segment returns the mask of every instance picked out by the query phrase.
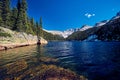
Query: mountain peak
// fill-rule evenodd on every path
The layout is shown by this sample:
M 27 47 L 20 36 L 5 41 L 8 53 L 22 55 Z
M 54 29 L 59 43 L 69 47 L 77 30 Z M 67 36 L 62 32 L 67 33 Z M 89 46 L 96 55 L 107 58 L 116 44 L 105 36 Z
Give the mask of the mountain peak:
M 65 38 L 66 38 L 73 33 L 78 31 L 82 31 L 86 30 L 90 28 L 92 28 L 92 26 L 85 25 L 80 28 L 76 28 L 72 29 L 73 28 L 69 29 L 68 29 L 62 32 L 63 31 L 52 31 L 44 30 L 46 31 L 53 34 L 54 35 L 59 35 L 64 37 Z
M 93 27 L 88 25 L 83 25 L 80 29 L 79 31 L 83 31 L 88 29 Z
M 109 22 L 109 20 L 103 20 L 103 21 L 96 23 L 95 26 L 96 27 L 102 26 Z
M 110 20 L 114 20 L 120 18 L 120 11 L 115 15 L 117 16 L 115 16 Z

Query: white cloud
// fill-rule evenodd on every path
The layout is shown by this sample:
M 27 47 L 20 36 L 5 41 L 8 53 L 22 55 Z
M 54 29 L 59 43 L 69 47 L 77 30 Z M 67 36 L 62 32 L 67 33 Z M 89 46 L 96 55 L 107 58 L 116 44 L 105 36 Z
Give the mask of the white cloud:
M 84 15 L 88 18 L 90 18 L 96 15 L 94 14 L 87 13 Z

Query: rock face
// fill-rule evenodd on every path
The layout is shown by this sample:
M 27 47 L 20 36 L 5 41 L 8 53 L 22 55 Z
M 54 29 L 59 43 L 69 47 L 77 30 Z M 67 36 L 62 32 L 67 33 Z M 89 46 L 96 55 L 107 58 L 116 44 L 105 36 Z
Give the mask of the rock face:
M 5 34 L 3 35 L 1 35 L 0 38 L 0 50 L 10 49 L 13 48 L 25 46 L 37 44 L 38 38 L 37 40 L 37 36 L 34 36 L 30 34 L 27 34 L 23 32 L 17 32 L 1 27 L 0 28 L 0 33 L 4 34 L 3 33 Z M 43 44 L 47 44 L 48 43 L 45 39 L 41 38 L 40 39 L 40 43 Z M 8 35 L 10 36 L 7 36 Z

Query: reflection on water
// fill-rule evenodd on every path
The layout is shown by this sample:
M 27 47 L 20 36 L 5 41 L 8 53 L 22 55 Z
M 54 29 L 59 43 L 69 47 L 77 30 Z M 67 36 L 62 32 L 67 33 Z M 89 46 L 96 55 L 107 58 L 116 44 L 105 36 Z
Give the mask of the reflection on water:
M 6 68 L 7 72 L 7 74 L 13 74 L 11 75 L 16 74 L 21 71 L 27 68 L 28 66 L 26 61 L 24 60 L 20 60 L 18 61 L 17 61 L 13 63 L 8 64 L 4 66 Z
M 82 76 L 80 76 L 78 79 L 78 75 L 70 71 L 71 70 L 75 72 L 80 75 L 83 75 L 87 77 L 88 77 L 89 80 L 119 80 L 120 78 L 120 43 L 118 42 L 50 42 L 46 45 L 34 46 L 30 46 L 18 48 L 0 52 L 0 80 L 8 79 L 9 80 L 19 80 L 23 79 L 28 80 L 67 80 L 79 80 L 81 77 L 81 80 L 85 80 L 86 79 Z M 66 70 L 66 69 L 70 69 L 70 70 Z
M 5 51 L 0 51 L 0 65 L 7 64 L 7 63 L 15 61 L 21 59 L 21 58 L 24 59 L 35 56 L 34 52 L 35 54 L 36 50 L 36 48 L 35 50 L 36 46 L 26 46 L 28 47 L 23 47 L 12 49 Z
M 0 80 L 86 80 L 86 78 L 82 76 L 80 76 L 69 70 L 63 69 L 65 68 L 58 67 L 55 65 L 58 61 L 57 59 L 50 57 L 46 55 L 44 55 L 45 51 L 44 45 L 40 45 L 36 46 L 31 46 L 19 48 L 13 49 L 6 51 L 1 51 L 0 56 Z

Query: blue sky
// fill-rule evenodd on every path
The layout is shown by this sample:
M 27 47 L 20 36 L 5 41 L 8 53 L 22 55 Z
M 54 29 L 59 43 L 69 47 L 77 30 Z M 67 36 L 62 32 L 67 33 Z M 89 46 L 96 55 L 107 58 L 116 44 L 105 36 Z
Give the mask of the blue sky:
M 79 28 L 83 25 L 87 25 L 85 24 L 92 26 L 97 22 L 104 20 L 110 19 L 112 17 L 119 11 L 120 11 L 120 0 L 27 0 L 28 4 L 28 14 L 29 16 L 34 18 L 38 22 L 41 15 L 43 19 L 43 27 L 48 30 L 58 30 L 63 31 L 70 28 Z M 18 0 L 12 0 L 12 5 L 14 5 L 17 1 Z

